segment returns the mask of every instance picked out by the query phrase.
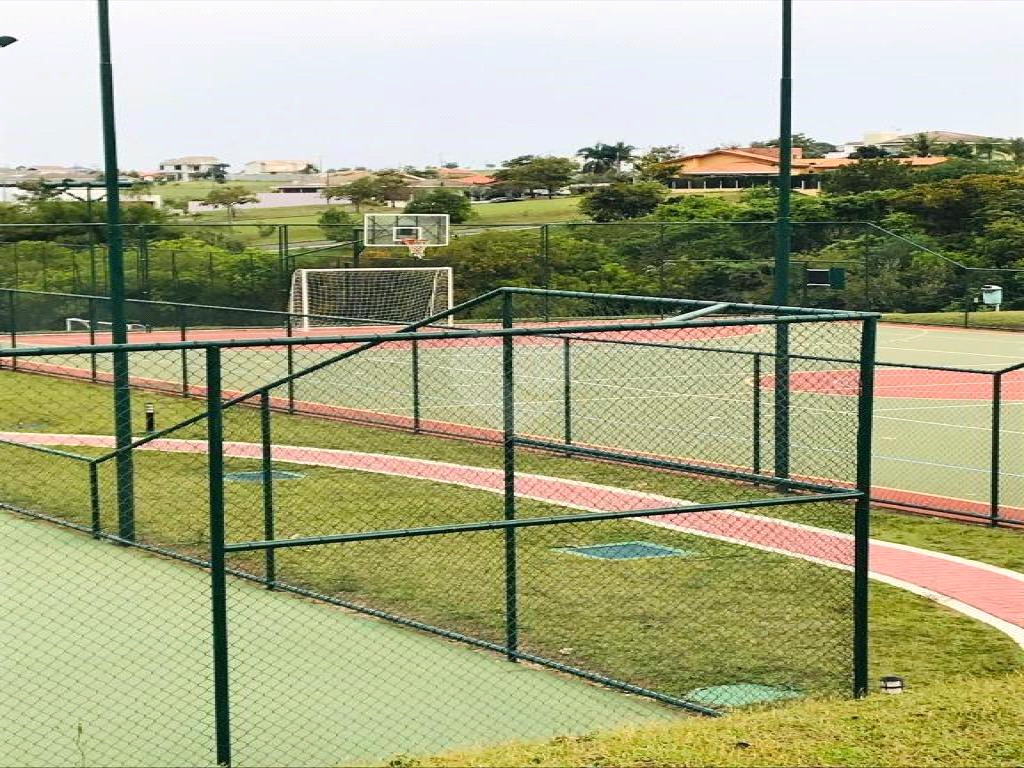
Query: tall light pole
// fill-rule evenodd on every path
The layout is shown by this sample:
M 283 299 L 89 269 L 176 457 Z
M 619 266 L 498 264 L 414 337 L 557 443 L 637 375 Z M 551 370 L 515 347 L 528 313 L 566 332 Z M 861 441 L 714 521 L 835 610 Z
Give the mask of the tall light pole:
M 790 204 L 791 188 L 792 132 L 792 0 L 782 0 L 782 59 L 780 89 L 780 115 L 778 197 L 776 223 L 773 304 L 780 306 L 788 305 L 791 237 Z M 778 478 L 788 478 L 790 473 L 790 392 L 789 337 L 787 324 L 780 323 L 775 326 L 774 385 L 774 473 Z
M 778 200 L 776 224 L 774 286 L 773 303 L 777 305 L 788 304 L 791 237 L 790 204 L 791 194 L 792 142 L 792 0 L 782 0 L 782 65 L 780 87 Z
M 99 43 L 100 49 L 100 75 L 106 197 L 108 265 L 112 330 L 112 343 L 124 344 L 128 341 L 125 308 L 123 251 L 119 198 L 119 170 L 117 160 L 109 24 L 108 0 L 98 0 Z M 115 445 L 118 451 L 115 461 L 117 486 L 119 537 L 131 541 L 135 538 L 134 511 L 133 463 L 129 447 L 132 441 L 130 384 L 127 353 L 119 350 L 112 354 L 114 406 Z

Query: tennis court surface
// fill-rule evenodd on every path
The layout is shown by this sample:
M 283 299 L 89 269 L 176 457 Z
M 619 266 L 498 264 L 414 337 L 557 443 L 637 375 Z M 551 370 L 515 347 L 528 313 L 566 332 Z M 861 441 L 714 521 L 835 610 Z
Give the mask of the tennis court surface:
M 97 542 L 82 534 L 0 511 L 0 530 L 5 542 L 2 554 L 5 664 L 0 672 L 0 714 L 6 734 L 0 742 L 0 763 L 7 765 L 199 766 L 215 764 L 210 629 L 210 578 L 203 570 L 132 549 Z M 400 753 L 419 754 L 516 739 L 534 739 L 680 716 L 678 712 L 647 701 L 529 667 L 335 607 L 229 580 L 233 733 L 237 766 L 299 766 L 380 763 Z

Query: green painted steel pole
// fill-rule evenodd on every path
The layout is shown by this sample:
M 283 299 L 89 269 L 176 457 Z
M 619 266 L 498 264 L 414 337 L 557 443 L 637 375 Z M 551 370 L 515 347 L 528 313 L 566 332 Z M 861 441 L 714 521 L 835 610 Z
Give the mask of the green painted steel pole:
M 514 520 L 516 516 L 515 489 L 515 453 L 514 340 L 510 335 L 502 339 L 502 376 L 504 479 L 504 520 Z M 512 527 L 505 531 L 506 655 L 509 661 L 517 661 L 518 635 L 516 532 Z M 513 326 L 512 293 L 505 293 L 502 297 L 502 324 L 505 329 Z
M 990 509 L 989 516 L 991 525 L 995 526 L 999 524 L 1000 499 L 1001 439 L 1001 414 L 1002 372 L 996 372 L 993 377 L 991 423 L 990 486 Z
M 421 404 L 420 381 L 419 343 L 414 339 L 411 343 L 411 365 L 412 413 L 413 431 L 418 434 L 421 430 Z
M 782 69 L 780 85 L 780 116 L 778 198 L 776 224 L 773 304 L 785 307 L 789 302 L 789 264 L 791 240 L 790 204 L 791 190 L 792 130 L 792 55 L 792 0 L 782 0 Z M 786 478 L 790 472 L 790 435 L 789 328 L 785 325 L 777 325 L 775 340 L 774 437 L 774 454 L 775 476 Z
M 877 325 L 877 319 L 871 318 L 864 321 L 861 340 L 859 382 L 858 419 L 856 446 L 856 486 L 861 496 L 855 503 L 854 538 L 853 638 L 853 695 L 859 698 L 867 695 L 869 657 L 868 642 L 869 620 L 869 563 L 873 396 Z
M 224 477 L 223 436 L 223 422 L 221 392 L 221 356 L 219 347 L 208 347 L 206 351 L 208 460 L 211 598 L 213 656 L 214 718 L 217 765 L 229 766 L 231 761 L 229 682 L 229 658 L 226 581 Z
M 571 339 L 567 337 L 563 340 L 563 437 L 565 445 L 572 445 L 572 362 Z
M 108 268 L 110 287 L 112 333 L 112 344 L 123 344 L 127 342 L 124 281 L 123 245 L 121 228 L 118 184 L 119 172 L 117 159 L 114 111 L 108 0 L 98 0 L 101 97 L 106 195 Z M 116 351 L 112 353 L 115 445 L 119 451 L 115 460 L 118 504 L 118 530 L 121 538 L 131 541 L 135 539 L 133 459 L 129 446 L 132 440 L 130 384 L 127 352 Z
M 792 0 L 782 0 L 782 68 L 780 86 L 780 116 L 778 194 L 776 226 L 774 290 L 773 303 L 782 306 L 787 305 L 789 288 L 789 261 L 791 241 L 791 223 L 790 219 L 792 152 Z
M 263 390 L 260 394 L 261 450 L 263 496 L 264 528 L 263 536 L 265 540 L 272 541 L 275 537 L 275 521 L 273 488 L 271 414 L 269 390 Z M 265 583 L 268 589 L 274 589 L 276 582 L 276 564 L 273 549 L 267 549 L 264 554 L 265 560 Z

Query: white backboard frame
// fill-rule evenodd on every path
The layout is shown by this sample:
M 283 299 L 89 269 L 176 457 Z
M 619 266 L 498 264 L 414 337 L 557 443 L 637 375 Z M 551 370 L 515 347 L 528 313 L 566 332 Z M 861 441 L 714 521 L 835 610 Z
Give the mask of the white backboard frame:
M 448 214 L 369 213 L 364 215 L 363 242 L 364 247 L 393 247 L 404 248 L 408 246 L 401 239 L 426 240 L 425 247 L 441 247 L 449 245 L 450 231 L 450 218 Z

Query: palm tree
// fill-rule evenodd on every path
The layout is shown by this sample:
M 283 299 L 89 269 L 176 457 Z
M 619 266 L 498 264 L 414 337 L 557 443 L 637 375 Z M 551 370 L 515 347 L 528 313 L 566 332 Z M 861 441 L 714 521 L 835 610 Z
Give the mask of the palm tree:
M 637 148 L 620 141 L 613 145 L 604 145 L 607 154 L 611 158 L 616 171 L 621 173 L 621 167 L 624 162 L 630 162 L 633 158 L 633 151 Z
M 614 158 L 610 156 L 609 150 L 610 146 L 599 141 L 595 145 L 581 148 L 575 154 L 585 160 L 582 170 L 584 173 L 603 174 L 610 170 L 614 165 Z

